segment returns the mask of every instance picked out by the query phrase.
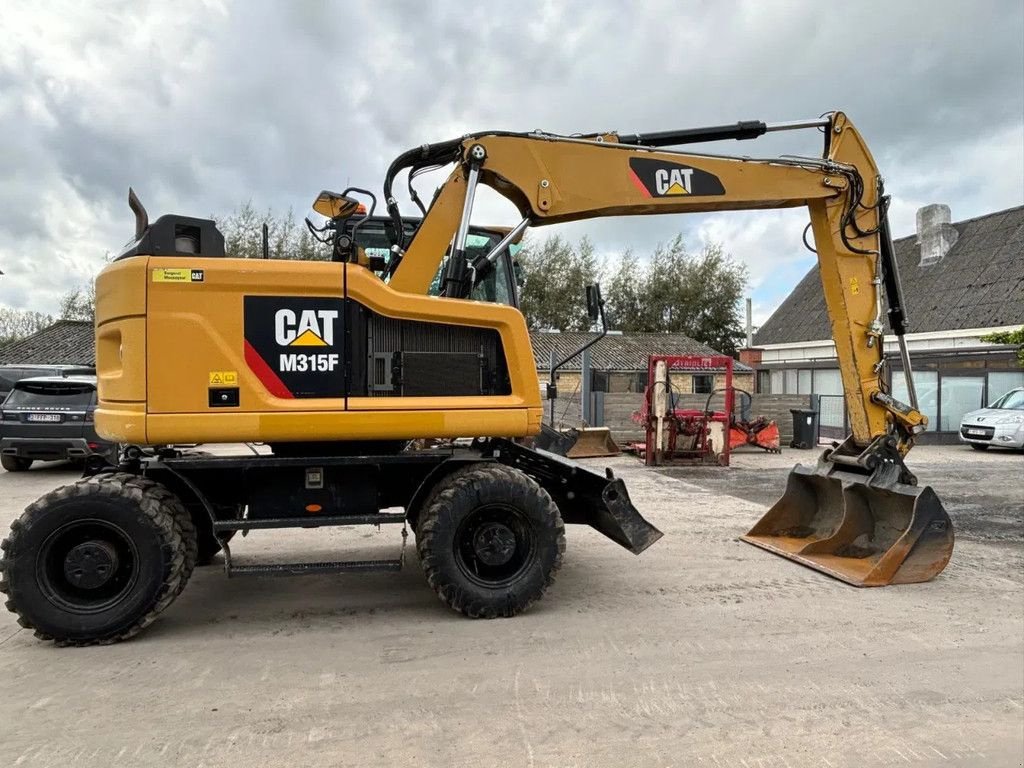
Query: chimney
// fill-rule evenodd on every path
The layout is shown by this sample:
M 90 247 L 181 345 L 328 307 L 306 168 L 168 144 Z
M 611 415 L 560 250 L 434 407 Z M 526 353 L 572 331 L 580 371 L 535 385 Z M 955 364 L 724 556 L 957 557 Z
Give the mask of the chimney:
M 917 231 L 916 242 L 919 247 L 920 260 L 918 266 L 927 266 L 940 262 L 957 241 L 959 233 L 951 223 L 951 211 L 948 205 L 942 204 L 931 204 L 918 209 L 916 216 Z

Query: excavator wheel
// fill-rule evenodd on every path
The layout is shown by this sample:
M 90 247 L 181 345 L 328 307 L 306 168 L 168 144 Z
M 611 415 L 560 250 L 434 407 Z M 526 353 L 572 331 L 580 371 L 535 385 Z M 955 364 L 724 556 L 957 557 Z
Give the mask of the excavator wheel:
M 159 484 L 134 475 L 115 473 L 95 476 L 54 490 L 30 505 L 11 526 L 11 532 L 1 545 L 0 588 L 7 596 L 6 608 L 18 615 L 21 626 L 35 630 L 36 636 L 63 645 L 107 644 L 128 639 L 150 624 L 175 599 L 187 577 L 189 548 L 182 530 L 177 498 Z
M 428 582 L 444 604 L 472 618 L 510 617 L 522 612 L 543 595 L 561 564 L 565 547 L 564 526 L 558 508 L 544 489 L 522 472 L 500 464 L 482 463 L 457 470 L 440 481 L 419 518 L 416 533 L 418 554 Z

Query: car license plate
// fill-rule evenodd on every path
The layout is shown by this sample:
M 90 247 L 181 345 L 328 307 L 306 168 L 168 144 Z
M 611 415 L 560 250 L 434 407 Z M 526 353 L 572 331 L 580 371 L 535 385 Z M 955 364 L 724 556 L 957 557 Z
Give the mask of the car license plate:
M 26 420 L 30 422 L 45 422 L 50 423 L 62 421 L 62 415 L 54 413 L 31 413 L 27 415 Z
M 984 435 L 986 434 L 985 430 L 979 429 L 967 429 L 966 431 L 968 435 L 986 436 Z

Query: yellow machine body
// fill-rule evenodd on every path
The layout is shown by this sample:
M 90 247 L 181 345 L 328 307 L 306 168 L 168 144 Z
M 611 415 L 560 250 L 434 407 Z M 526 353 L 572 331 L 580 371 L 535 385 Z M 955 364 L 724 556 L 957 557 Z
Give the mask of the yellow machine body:
M 539 431 L 542 411 L 531 346 L 523 315 L 514 308 L 495 304 L 397 293 L 365 268 L 354 264 L 220 258 L 134 257 L 113 263 L 97 278 L 97 372 L 102 400 L 96 414 L 97 430 L 108 439 L 134 444 L 379 440 L 471 436 L 528 436 Z M 247 352 L 245 297 L 280 299 L 317 297 L 351 302 L 389 319 L 489 329 L 499 334 L 510 385 L 508 394 L 485 396 L 373 396 L 291 397 L 275 393 Z M 211 406 L 211 391 L 237 388 L 237 407 Z M 300 354 L 320 354 L 321 344 L 306 345 L 298 338 Z M 343 359 L 329 372 L 341 376 Z

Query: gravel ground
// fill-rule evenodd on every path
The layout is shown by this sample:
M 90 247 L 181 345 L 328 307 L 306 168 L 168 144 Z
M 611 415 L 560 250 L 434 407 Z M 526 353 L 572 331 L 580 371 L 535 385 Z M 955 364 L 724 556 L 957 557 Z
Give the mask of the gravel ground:
M 511 620 L 470 621 L 446 611 L 425 584 L 413 555 L 401 574 L 226 580 L 218 567 L 200 569 L 178 601 L 136 640 L 107 648 L 57 649 L 20 630 L 11 614 L 0 613 L 0 766 L 606 766 L 783 766 L 1020 766 L 1024 753 L 1024 454 L 975 453 L 965 447 L 920 447 L 911 456 L 912 468 L 941 495 L 959 532 L 956 549 L 946 572 L 928 584 L 859 591 L 736 540 L 779 494 L 791 463 L 814 461 L 810 452 L 736 454 L 732 468 L 647 470 L 626 456 L 605 461 L 625 478 L 636 506 L 667 535 L 638 559 L 588 529 L 570 528 L 565 565 L 547 597 L 526 614 Z M 240 559 L 305 555 L 383 557 L 399 548 L 396 530 L 256 532 L 232 549 Z M 0 473 L 0 530 L 34 498 L 76 476 L 68 467 L 46 465 L 23 474 Z

